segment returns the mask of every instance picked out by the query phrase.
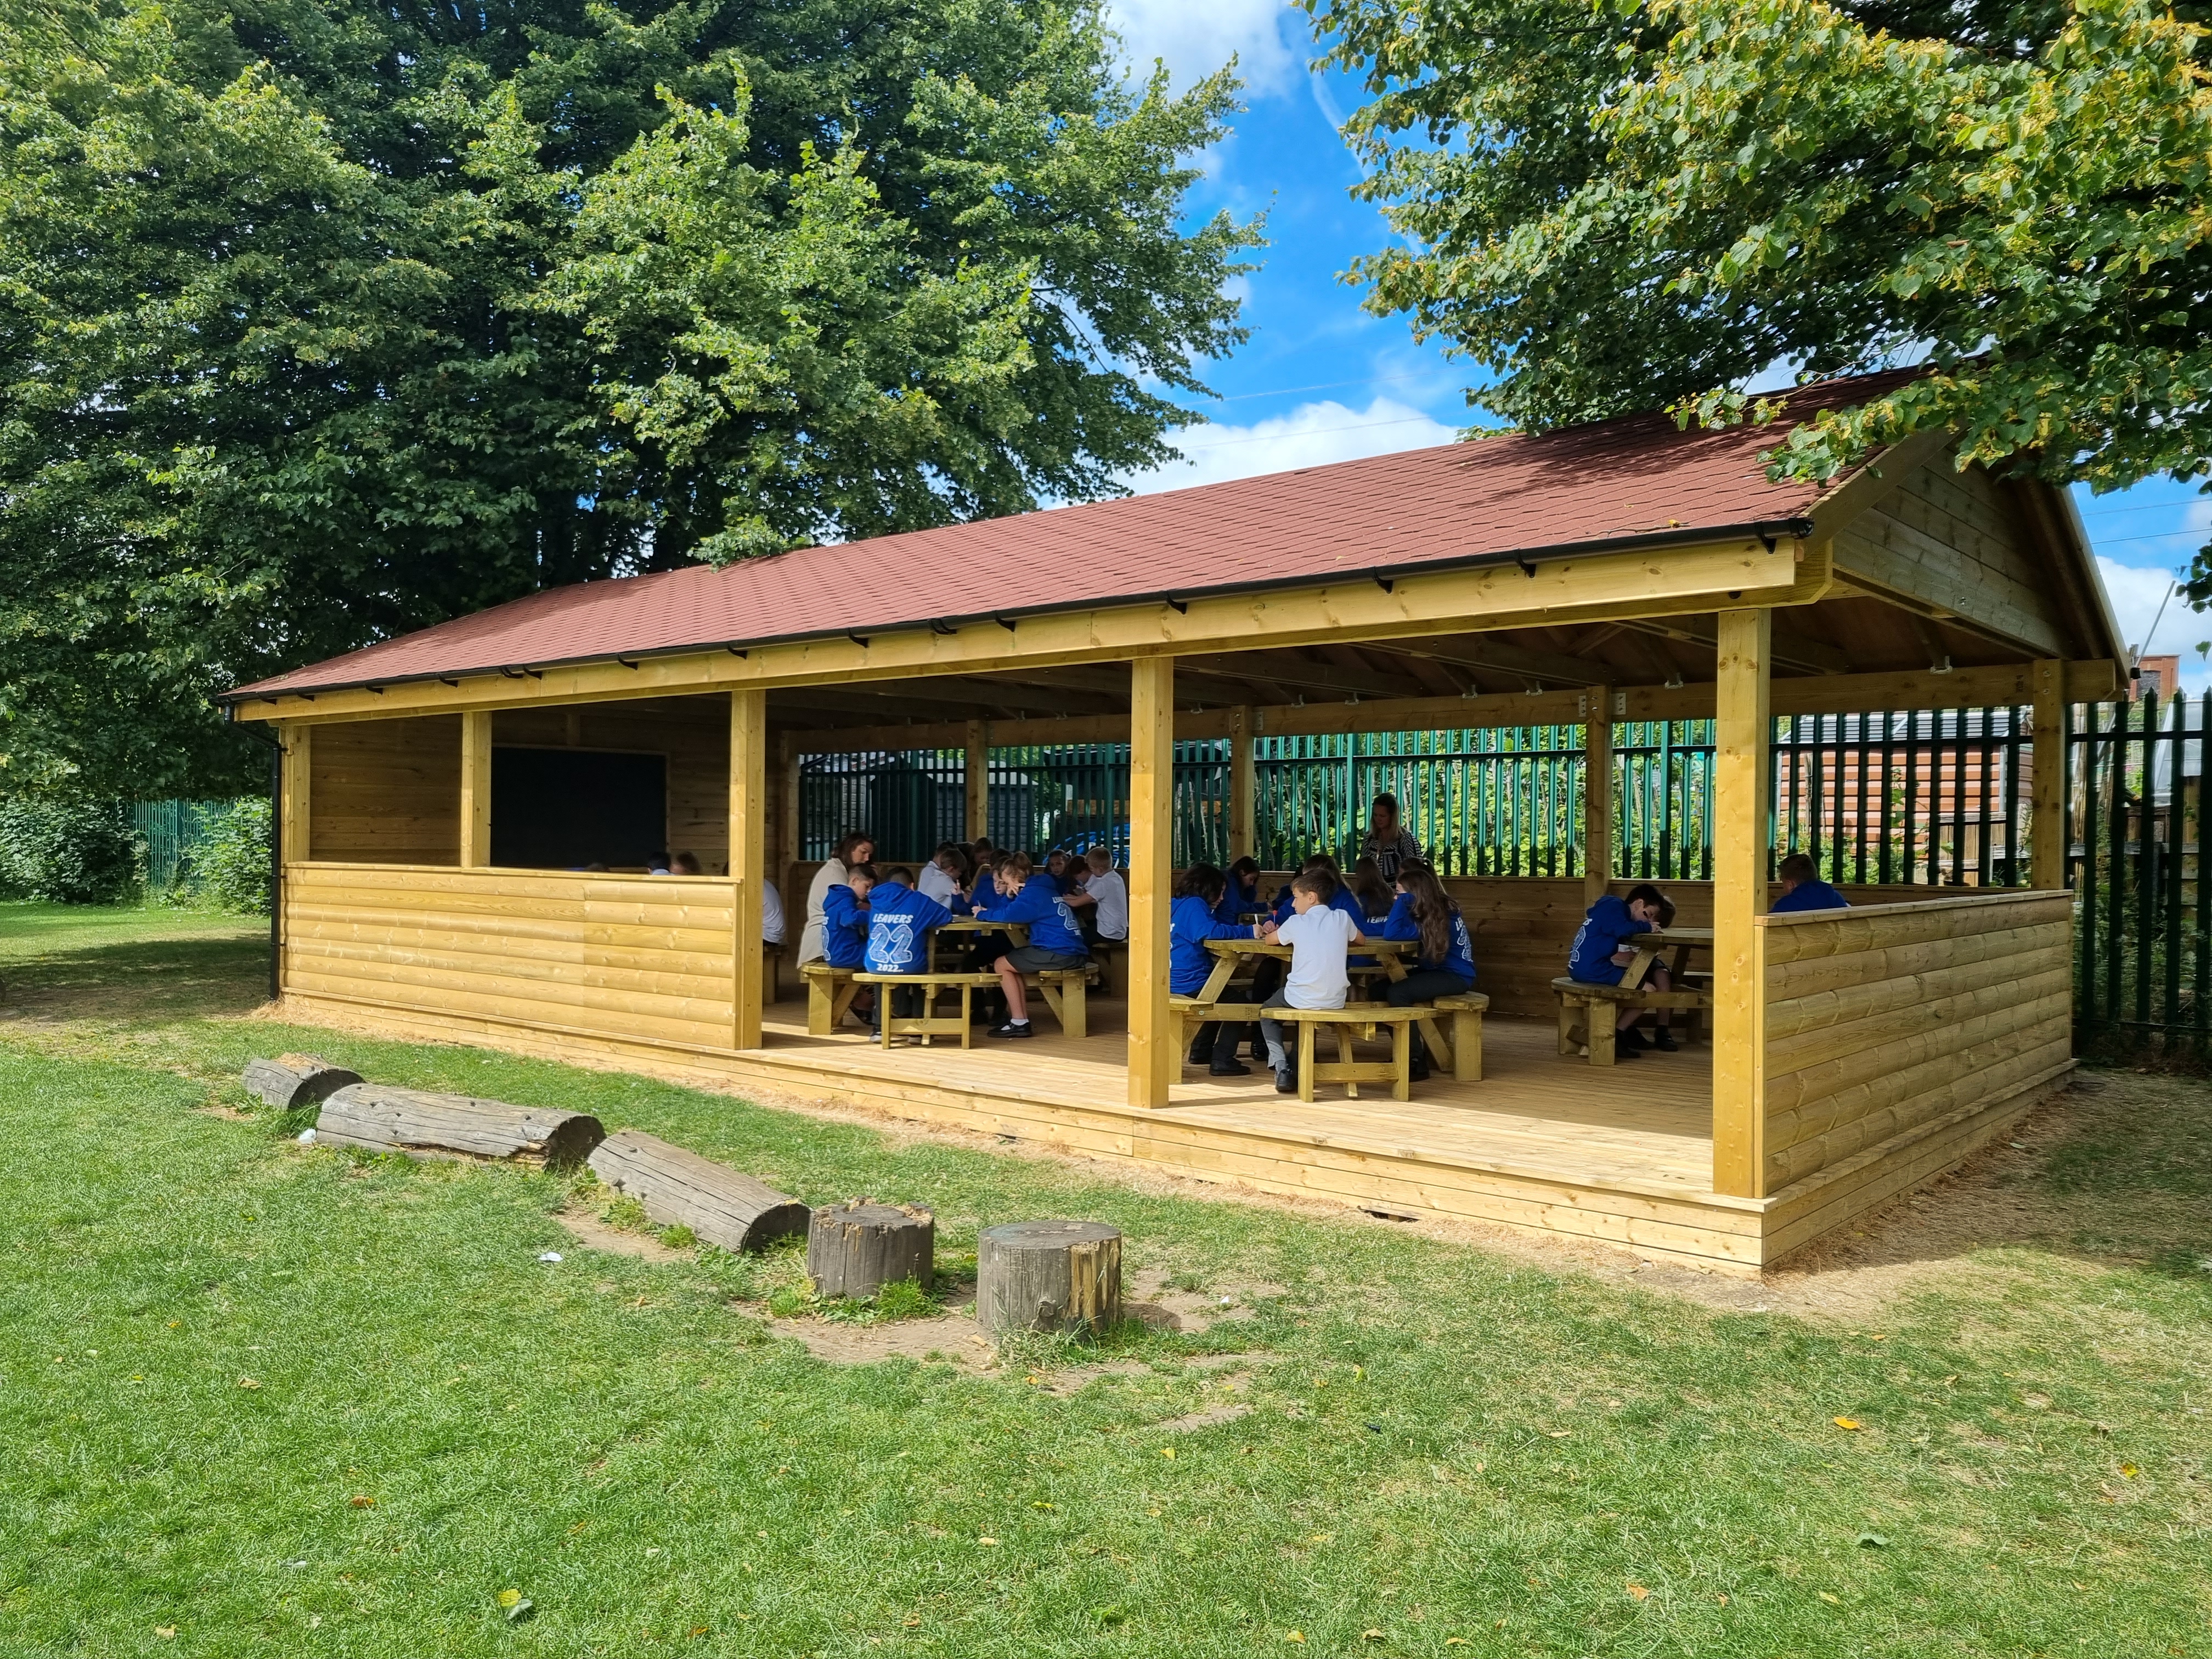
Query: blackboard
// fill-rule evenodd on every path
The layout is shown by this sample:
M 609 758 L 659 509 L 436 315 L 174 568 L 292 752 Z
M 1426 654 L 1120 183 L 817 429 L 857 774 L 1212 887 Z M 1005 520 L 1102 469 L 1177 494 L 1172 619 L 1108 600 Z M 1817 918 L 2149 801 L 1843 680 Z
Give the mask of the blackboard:
M 493 753 L 491 855 L 495 866 L 525 868 L 572 869 L 592 865 L 641 867 L 666 851 L 666 760 L 662 755 L 570 749 L 495 747 Z

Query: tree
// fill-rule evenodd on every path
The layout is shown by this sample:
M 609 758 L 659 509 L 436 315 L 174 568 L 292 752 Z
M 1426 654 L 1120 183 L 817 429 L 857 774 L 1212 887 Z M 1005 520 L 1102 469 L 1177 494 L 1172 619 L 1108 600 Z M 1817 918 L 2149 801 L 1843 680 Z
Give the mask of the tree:
M 1162 80 L 1125 87 L 1091 0 L 674 0 L 673 4 L 517 0 L 458 13 L 335 0 L 21 0 L 0 15 L 0 792 L 61 786 L 145 793 L 250 786 L 258 757 L 222 732 L 206 699 L 215 689 L 556 584 L 1011 511 L 1112 491 L 1115 476 L 1160 462 L 1200 363 L 1241 338 L 1227 286 L 1255 231 L 1224 217 L 1184 230 L 1190 155 L 1220 135 L 1236 88 L 1226 71 L 1174 98 Z
M 1774 410 L 1733 389 L 1778 362 L 1819 378 L 1925 357 L 1925 375 L 1795 432 L 1770 461 L 1775 473 L 1826 478 L 1867 451 L 1923 427 L 1956 427 L 1970 459 L 2112 489 L 2163 471 L 2187 478 L 2212 473 L 2212 95 L 2203 5 L 2166 9 L 2139 0 L 1471 0 L 1443 8 L 1398 0 L 1307 0 L 1338 64 L 1361 72 L 1372 95 L 1346 131 L 1372 169 L 1364 186 L 1408 243 L 1359 262 L 1374 310 L 1402 312 L 1500 378 L 1468 396 L 1535 429 L 1670 403 L 1686 418 L 1760 418 Z

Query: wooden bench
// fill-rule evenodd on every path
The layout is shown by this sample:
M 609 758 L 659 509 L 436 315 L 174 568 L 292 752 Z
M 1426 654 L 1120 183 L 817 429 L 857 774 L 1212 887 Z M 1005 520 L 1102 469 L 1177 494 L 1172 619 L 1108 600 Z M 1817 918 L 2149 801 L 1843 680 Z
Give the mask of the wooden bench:
M 1626 1006 L 1642 1010 L 1688 1011 L 1691 1017 L 1681 1028 L 1682 1036 L 1694 1035 L 1699 1013 L 1713 1006 L 1711 990 L 1682 989 L 1662 992 L 1643 987 L 1590 984 L 1560 976 L 1551 982 L 1559 1001 L 1559 1054 L 1566 1057 L 1586 1052 L 1591 1065 L 1610 1066 L 1615 1064 L 1618 1012 Z
M 1024 984 L 1039 994 L 1060 1023 L 1066 1036 L 1080 1039 L 1087 1036 L 1086 993 L 1091 970 L 1088 963 L 1085 968 L 1036 971 L 1024 975 Z
M 1357 1098 L 1361 1082 L 1389 1082 L 1395 1100 L 1411 1099 L 1411 1032 L 1413 1023 L 1432 1017 L 1432 1010 L 1418 1006 L 1395 1008 L 1386 1004 L 1352 1003 L 1340 1009 L 1268 1008 L 1267 1018 L 1297 1024 L 1297 1084 L 1300 1101 L 1313 1102 L 1316 1082 L 1342 1083 L 1348 1098 Z M 1371 1036 L 1384 1025 L 1389 1028 L 1394 1052 L 1389 1062 L 1355 1060 L 1351 1051 L 1353 1036 Z M 1324 1024 L 1334 1030 L 1338 1059 L 1333 1062 L 1317 1062 L 1316 1056 L 1317 1032 Z
M 825 962 L 817 960 L 802 964 L 800 971 L 807 987 L 808 1004 L 807 1030 L 810 1036 L 821 1036 L 832 1035 L 848 1013 L 860 988 L 855 981 L 856 969 L 833 967 Z
M 1261 1012 L 1260 1004 L 1250 1002 L 1203 1002 L 1196 995 L 1170 995 L 1170 1014 L 1179 1021 L 1178 1054 L 1184 1066 L 1189 1065 L 1188 1052 L 1203 1024 L 1222 1023 L 1236 1025 L 1255 1025 Z
M 1092 963 L 1097 970 L 1097 983 L 1102 994 L 1109 996 L 1120 994 L 1126 990 L 1127 945 L 1125 940 L 1102 940 L 1091 943 L 1088 947 Z
M 856 982 L 882 987 L 878 1034 L 883 1047 L 890 1048 L 895 1036 L 919 1036 L 925 1047 L 934 1036 L 957 1036 L 962 1048 L 972 1048 L 973 998 L 975 989 L 998 987 L 1000 980 L 995 972 L 945 971 L 897 975 L 857 971 L 852 975 Z M 924 993 L 924 1010 L 920 1015 L 896 1015 L 890 998 L 898 988 L 920 988 Z M 957 1018 L 934 1012 L 939 991 L 957 989 L 960 1003 Z
M 763 948 L 763 1001 L 771 1006 L 781 1001 L 781 970 L 785 946 L 776 943 L 765 943 Z
M 1449 1068 L 1457 1082 L 1482 1081 L 1482 1026 L 1490 1000 L 1486 994 L 1472 992 L 1435 998 L 1427 1006 L 1439 1016 L 1449 1016 L 1451 1035 L 1448 1044 L 1441 1037 L 1441 1019 L 1424 1018 L 1420 1022 L 1430 1063 L 1436 1069 Z

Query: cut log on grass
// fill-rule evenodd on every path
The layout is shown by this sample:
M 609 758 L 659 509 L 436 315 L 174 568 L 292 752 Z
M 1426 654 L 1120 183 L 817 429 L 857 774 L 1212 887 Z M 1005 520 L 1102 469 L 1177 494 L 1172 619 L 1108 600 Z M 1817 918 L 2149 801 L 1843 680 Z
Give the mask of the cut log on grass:
M 466 1155 L 494 1159 L 539 1160 L 556 1167 L 581 1161 L 604 1138 L 605 1131 L 596 1117 L 572 1112 L 522 1107 L 475 1097 L 358 1083 L 337 1089 L 325 1100 L 314 1130 L 319 1144 L 422 1156 Z
M 648 1219 L 660 1225 L 687 1225 L 700 1240 L 732 1251 L 756 1249 L 777 1238 L 806 1232 L 811 1213 L 807 1206 L 750 1176 L 652 1136 L 625 1128 L 601 1142 L 587 1160 L 592 1170 L 605 1185 L 640 1200 Z
M 821 1297 L 872 1298 L 886 1285 L 911 1279 L 927 1291 L 933 1281 L 933 1214 L 915 1206 L 887 1206 L 857 1199 L 813 1211 L 808 1234 L 807 1272 Z
M 245 1086 L 266 1103 L 285 1111 L 322 1103 L 340 1088 L 363 1082 L 358 1073 L 310 1056 L 289 1054 L 272 1059 L 257 1057 L 248 1061 L 242 1073 Z
M 978 1240 L 976 1319 L 981 1328 L 994 1336 L 1030 1330 L 1077 1334 L 1098 1334 L 1121 1319 L 1121 1235 L 1110 1226 L 1079 1221 L 1045 1220 L 1001 1224 L 984 1231 Z

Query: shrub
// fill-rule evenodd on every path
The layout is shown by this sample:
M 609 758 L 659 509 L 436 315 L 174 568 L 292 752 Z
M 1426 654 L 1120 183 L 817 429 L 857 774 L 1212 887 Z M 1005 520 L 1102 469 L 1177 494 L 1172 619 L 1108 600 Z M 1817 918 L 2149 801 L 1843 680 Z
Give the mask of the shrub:
M 267 799 L 249 796 L 235 801 L 214 817 L 204 841 L 193 851 L 193 860 L 204 900 L 223 909 L 248 914 L 268 914 L 270 908 L 270 855 L 271 812 Z
M 52 902 L 88 904 L 113 902 L 128 896 L 143 877 L 143 850 L 127 804 L 120 800 L 70 797 L 16 797 L 0 803 L 0 890 Z

